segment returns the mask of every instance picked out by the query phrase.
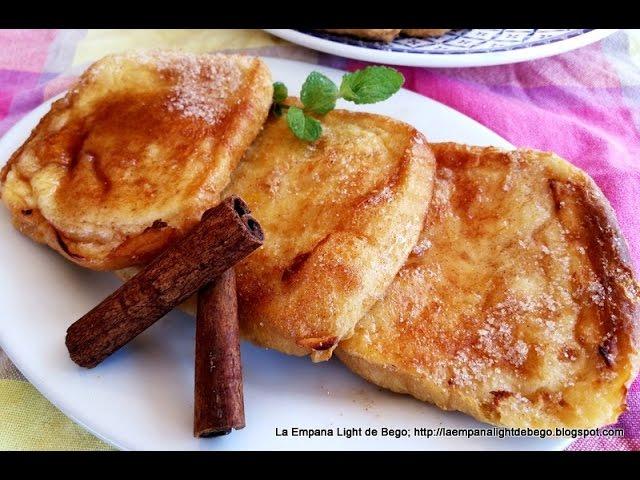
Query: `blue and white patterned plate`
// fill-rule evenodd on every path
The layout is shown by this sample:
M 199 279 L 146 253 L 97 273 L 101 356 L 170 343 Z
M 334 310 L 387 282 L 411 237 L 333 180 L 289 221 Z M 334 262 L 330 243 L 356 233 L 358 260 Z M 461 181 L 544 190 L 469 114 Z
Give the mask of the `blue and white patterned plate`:
M 608 36 L 617 30 L 599 29 L 473 29 L 452 30 L 441 37 L 424 38 L 400 37 L 391 42 L 370 41 L 318 31 L 302 31 L 287 29 L 272 29 L 267 31 L 279 37 L 300 45 L 327 53 L 360 60 L 398 65 L 437 67 L 458 67 L 494 65 L 519 62 L 554 55 L 587 45 Z

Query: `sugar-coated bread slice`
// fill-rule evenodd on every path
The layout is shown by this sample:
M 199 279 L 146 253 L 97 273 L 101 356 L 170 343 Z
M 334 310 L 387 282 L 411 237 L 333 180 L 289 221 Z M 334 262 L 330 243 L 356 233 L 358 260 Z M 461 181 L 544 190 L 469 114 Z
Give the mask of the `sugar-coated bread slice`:
M 262 127 L 272 100 L 271 74 L 265 64 L 257 58 L 237 55 L 199 55 L 166 51 L 155 51 L 111 55 L 93 64 L 62 99 L 55 102 L 28 139 L 11 158 L 0 174 L 0 192 L 17 228 L 35 240 L 47 244 L 70 260 L 85 267 L 100 270 L 122 268 L 146 262 L 195 225 L 204 211 L 217 204 L 234 168 Z
M 486 422 L 513 427 L 596 427 L 615 422 L 624 409 L 627 389 L 638 371 L 638 284 L 634 278 L 627 249 L 609 203 L 588 175 L 553 154 L 529 150 L 506 151 L 448 143 L 432 145 L 438 163 L 432 202 L 419 241 L 383 298 L 357 324 L 354 335 L 339 345 L 336 354 L 350 369 L 374 383 L 397 392 L 409 394 L 448 410 L 459 410 Z

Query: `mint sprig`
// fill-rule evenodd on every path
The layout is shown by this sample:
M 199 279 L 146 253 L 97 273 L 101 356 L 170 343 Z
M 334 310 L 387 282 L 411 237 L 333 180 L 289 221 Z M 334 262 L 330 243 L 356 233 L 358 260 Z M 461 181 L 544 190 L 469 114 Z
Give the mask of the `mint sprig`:
M 337 97 L 338 99 L 338 89 L 334 82 L 324 75 L 315 71 L 309 74 L 302 87 L 300 98 L 306 110 L 320 115 L 324 115 L 335 108 Z
M 377 66 L 372 66 L 344 75 L 340 88 L 340 96 L 346 100 L 351 101 L 357 104 L 367 104 L 379 102 L 385 100 L 394 94 L 400 89 L 404 82 L 404 78 L 401 73 L 394 69 L 389 67 Z
M 285 84 L 281 82 L 275 82 L 273 85 L 273 102 L 277 104 L 284 102 L 288 96 L 288 90 Z
M 289 128 L 299 139 L 311 142 L 317 140 L 322 134 L 321 122 L 310 114 L 323 116 L 334 109 L 339 98 L 358 104 L 365 104 L 376 103 L 387 99 L 397 92 L 402 86 L 405 80 L 402 74 L 393 68 L 381 66 L 370 66 L 363 69 L 343 75 L 339 89 L 334 82 L 324 75 L 315 71 L 310 73 L 302 86 L 300 98 L 304 108 L 288 106 L 284 103 L 288 95 L 288 88 L 281 82 L 274 83 L 273 110 L 276 115 L 281 115 L 286 111 L 286 118 Z
M 282 114 L 282 104 L 288 96 L 288 90 L 285 84 L 281 82 L 275 82 L 273 85 L 272 110 L 274 114 L 279 118 Z
M 289 127 L 294 134 L 300 139 L 307 141 L 314 141 L 319 138 L 322 132 L 322 128 L 320 122 L 316 119 L 305 114 L 302 109 L 292 106 L 288 110 L 286 119 Z

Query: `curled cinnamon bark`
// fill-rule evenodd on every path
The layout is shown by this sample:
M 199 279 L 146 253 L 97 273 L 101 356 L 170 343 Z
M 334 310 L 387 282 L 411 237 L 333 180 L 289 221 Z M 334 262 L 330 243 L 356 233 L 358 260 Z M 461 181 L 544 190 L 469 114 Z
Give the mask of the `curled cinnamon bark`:
M 195 382 L 194 437 L 208 437 L 228 434 L 233 429 L 242 429 L 245 425 L 240 347 L 235 275 L 233 269 L 229 269 L 213 282 L 199 291 L 198 298 L 195 358 Z
M 261 245 L 264 237 L 260 225 L 251 215 L 246 203 L 238 197 L 233 196 L 226 199 L 217 206 L 204 212 L 200 223 L 181 240 L 163 252 L 135 276 L 80 319 L 69 327 L 66 338 L 66 344 L 72 360 L 82 367 L 92 368 L 134 338 L 183 301 L 220 275 Z

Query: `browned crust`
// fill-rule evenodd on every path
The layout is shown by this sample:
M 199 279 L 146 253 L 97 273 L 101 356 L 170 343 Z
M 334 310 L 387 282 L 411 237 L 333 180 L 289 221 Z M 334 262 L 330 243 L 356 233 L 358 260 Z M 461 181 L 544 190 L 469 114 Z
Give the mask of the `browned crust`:
M 9 172 L 26 147 L 33 139 L 37 135 L 39 131 L 46 128 L 55 114 L 60 110 L 61 110 L 66 103 L 66 99 L 62 98 L 52 103 L 50 111 L 45 114 L 31 131 L 30 135 L 20 147 L 12 154 L 10 158 L 0 171 L 0 187 L 3 185 Z M 0 188 L 0 199 L 2 197 L 2 188 Z
M 351 203 L 353 214 L 349 221 L 319 241 L 309 251 L 298 254 L 281 272 L 280 279 L 287 288 L 280 295 L 285 295 L 290 303 L 280 309 L 274 307 L 278 301 L 272 293 L 256 286 L 255 279 L 249 280 L 244 276 L 245 261 L 237 267 L 241 329 L 244 337 L 256 344 L 296 356 L 310 355 L 314 361 L 328 360 L 341 338 L 350 333 L 355 322 L 350 318 L 337 318 L 330 305 L 323 297 L 329 298 L 338 292 L 348 297 L 353 291 L 362 296 L 363 275 L 373 274 L 370 270 L 362 272 L 354 268 L 357 262 L 345 261 L 338 267 L 318 267 L 317 258 L 339 258 L 337 251 L 345 240 L 365 243 L 367 250 L 380 252 L 376 233 L 362 234 L 366 229 L 363 224 L 380 222 L 380 212 L 368 207 L 379 191 L 389 190 L 401 199 L 415 188 L 416 179 L 425 175 L 424 170 L 431 171 L 434 160 L 429 149 L 424 147 L 426 140 L 417 130 L 403 123 L 383 116 L 359 112 L 337 110 L 328 115 L 343 116 L 345 122 L 375 122 L 377 126 L 393 131 L 394 128 L 405 137 L 402 156 L 389 176 L 382 179 L 376 187 Z M 373 295 L 368 294 L 362 308 L 365 312 L 374 302 Z M 318 325 L 311 326 L 305 319 L 324 318 Z M 390 276 L 385 282 L 385 288 L 394 277 Z M 322 277 L 331 278 L 331 282 L 322 281 Z M 426 207 L 419 217 L 424 218 Z M 262 272 L 269 275 L 279 272 Z M 298 317 L 301 321 L 291 321 Z M 404 199 L 403 204 L 410 200 Z
M 200 212 L 193 216 L 194 221 L 189 224 L 181 226 L 162 226 L 150 225 L 138 234 L 126 237 L 107 254 L 96 257 L 82 255 L 78 253 L 83 244 L 75 240 L 50 222 L 37 208 L 28 208 L 28 215 L 21 204 L 10 204 L 5 200 L 5 204 L 11 213 L 13 223 L 16 229 L 40 243 L 46 244 L 69 260 L 81 266 L 96 270 L 113 270 L 146 263 L 169 245 L 183 236 L 196 224 Z M 226 144 L 229 149 L 229 155 L 235 159 L 236 166 L 244 152 L 259 133 L 271 102 L 270 97 L 260 98 L 249 95 L 242 95 L 238 103 L 234 104 L 226 116 L 226 121 L 219 126 L 220 144 Z M 70 99 L 77 94 L 75 90 L 80 86 L 90 81 L 90 68 L 77 81 L 64 98 L 57 100 L 32 131 L 29 137 L 13 154 L 0 172 L 0 199 L 7 176 L 27 146 L 41 130 L 46 130 L 56 116 L 68 106 Z M 255 57 L 252 66 L 246 73 L 241 90 L 247 90 L 259 81 L 269 83 L 267 66 Z M 201 206 L 201 212 L 217 204 L 219 197 L 209 204 Z M 242 113 L 246 114 L 249 118 L 245 118 Z
M 587 175 L 580 171 L 579 181 L 550 181 L 550 188 L 556 198 L 573 196 L 584 210 L 583 223 L 588 233 L 588 250 L 591 264 L 600 282 L 607 293 L 600 317 L 605 332 L 599 348 L 599 352 L 607 368 L 613 368 L 620 357 L 632 356 L 637 353 L 640 343 L 640 329 L 638 320 L 640 316 L 639 287 L 635 278 L 628 246 L 621 230 L 614 211 L 609 202 L 595 182 Z
M 565 165 L 569 166 L 568 174 L 550 180 L 549 187 L 556 202 L 556 208 L 562 220 L 563 201 L 574 198 L 579 208 L 584 212 L 581 226 L 587 233 L 586 238 L 590 262 L 600 282 L 607 292 L 603 307 L 600 312 L 600 319 L 605 325 L 599 352 L 605 365 L 609 368 L 613 368 L 620 357 L 627 357 L 632 365 L 632 371 L 637 373 L 639 366 L 638 351 L 640 347 L 640 287 L 635 275 L 627 243 L 622 232 L 615 213 L 610 203 L 593 179 L 581 169 L 562 161 Z M 494 147 L 461 146 L 449 141 L 431 145 L 437 159 L 438 151 L 461 147 L 471 154 L 479 156 L 485 153 L 501 153 L 505 151 Z M 521 149 L 522 155 L 554 155 L 549 153 L 525 149 Z M 633 381 L 635 374 L 631 374 L 627 386 Z
M 483 155 L 509 155 L 518 161 L 550 163 L 545 169 L 549 177 L 549 187 L 556 201 L 557 216 L 569 237 L 576 236 L 583 242 L 587 239 L 588 263 L 606 292 L 603 304 L 598 306 L 598 316 L 590 319 L 591 324 L 599 329 L 599 334 L 589 346 L 589 357 L 580 371 L 585 378 L 583 383 L 580 377 L 568 379 L 577 381 L 576 387 L 582 402 L 576 406 L 578 413 L 591 402 L 588 416 L 565 417 L 561 410 L 571 408 L 563 398 L 564 391 L 537 389 L 530 399 L 533 410 L 525 414 L 516 408 L 518 391 L 495 390 L 490 392 L 489 398 L 468 396 L 460 397 L 448 388 L 443 388 L 433 379 L 413 371 L 411 365 L 399 365 L 403 360 L 385 361 L 384 352 L 369 357 L 366 350 L 350 349 L 350 340 L 336 349 L 336 354 L 351 370 L 372 382 L 396 392 L 410 394 L 419 399 L 433 403 L 446 410 L 461 410 L 483 421 L 502 425 L 548 427 L 561 425 L 591 428 L 614 422 L 626 408 L 626 394 L 638 371 L 640 300 L 638 283 L 634 276 L 629 252 L 612 207 L 594 181 L 585 173 L 552 154 L 530 150 L 507 152 L 494 148 L 471 147 L 452 143 L 431 144 L 439 165 L 442 161 L 441 155 L 450 153 L 452 162 L 462 162 L 479 158 Z M 562 209 L 572 206 L 573 216 L 563 217 Z M 558 361 L 575 361 L 575 353 L 567 352 L 567 358 Z

